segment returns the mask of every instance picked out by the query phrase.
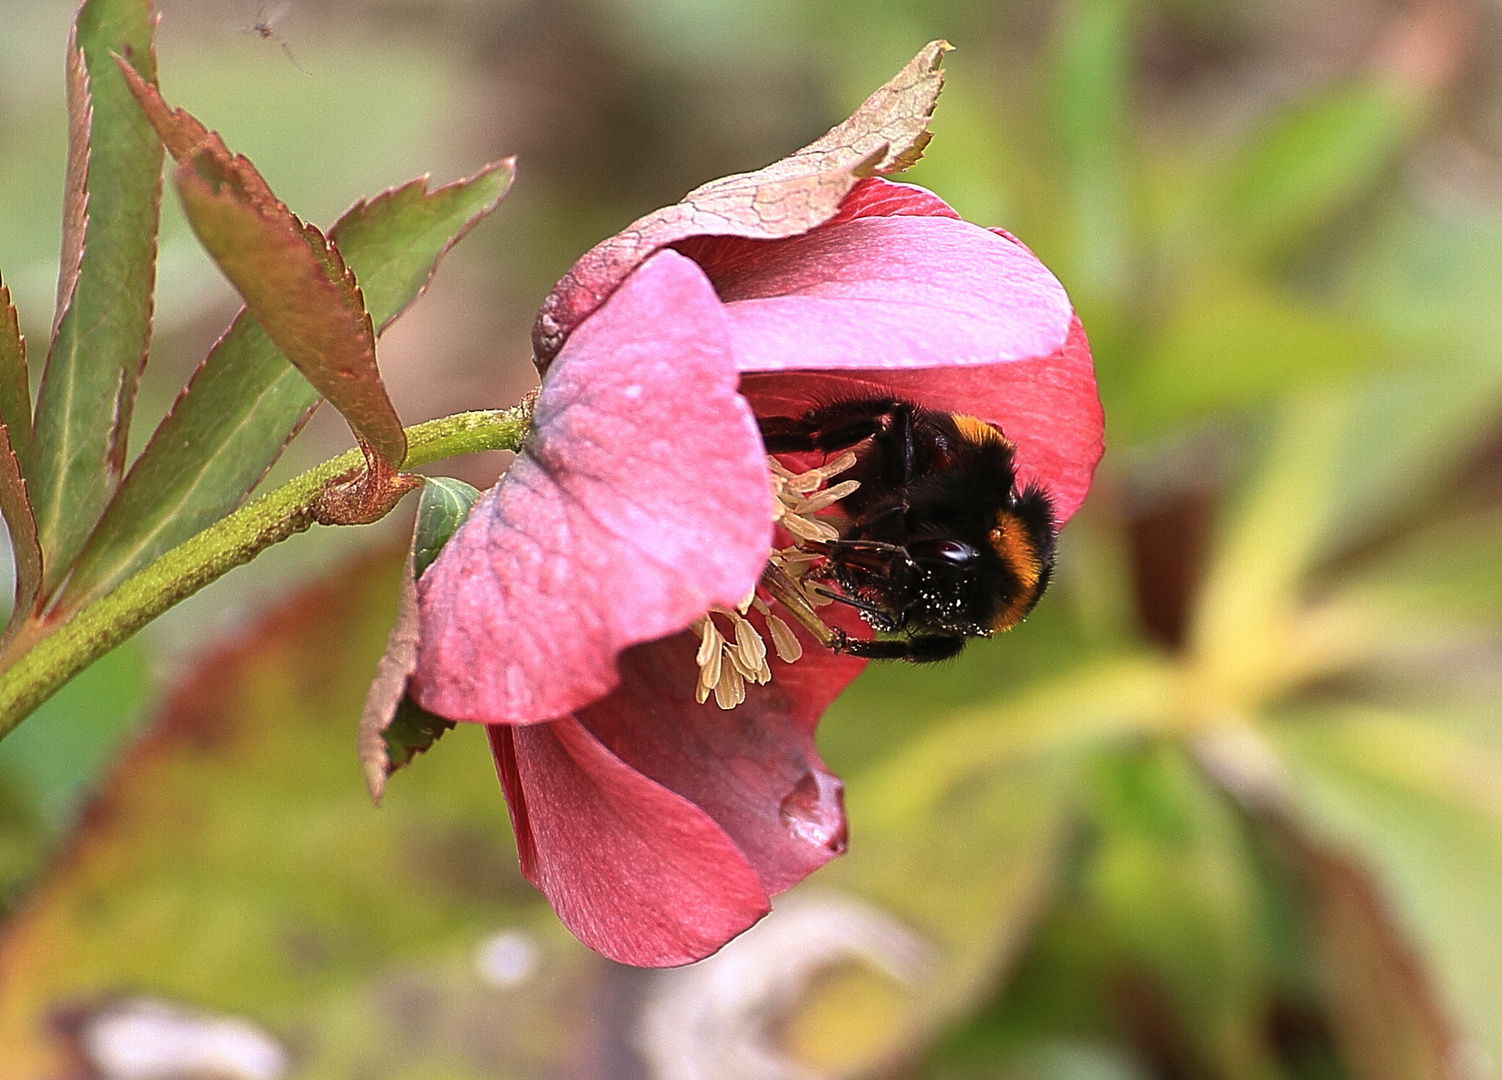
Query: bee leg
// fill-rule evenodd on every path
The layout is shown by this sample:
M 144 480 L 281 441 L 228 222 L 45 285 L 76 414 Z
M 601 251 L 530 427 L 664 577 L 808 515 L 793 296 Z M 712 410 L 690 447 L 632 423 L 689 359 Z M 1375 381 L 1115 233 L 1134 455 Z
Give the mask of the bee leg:
M 899 659 L 914 663 L 930 663 L 949 659 L 957 655 L 966 645 L 966 637 L 956 634 L 924 634 L 904 639 L 855 639 L 837 630 L 830 646 L 834 651 L 870 659 Z

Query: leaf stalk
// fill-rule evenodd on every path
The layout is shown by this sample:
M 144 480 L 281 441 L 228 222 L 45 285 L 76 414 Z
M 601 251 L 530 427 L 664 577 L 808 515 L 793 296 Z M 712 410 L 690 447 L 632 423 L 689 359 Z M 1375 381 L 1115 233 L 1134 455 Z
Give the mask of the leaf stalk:
M 367 459 L 358 448 L 326 462 L 243 507 L 169 551 L 111 591 L 60 622 L 40 637 L 23 632 L 13 646 L 26 641 L 31 647 L 13 658 L 0 676 L 0 738 L 4 737 L 66 682 L 164 612 L 238 566 L 246 564 L 269 547 L 330 518 L 325 510 L 329 492 L 361 475 Z M 406 428 L 408 451 L 403 467 L 409 469 L 459 455 L 487 450 L 519 450 L 530 427 L 532 399 L 510 409 L 461 413 Z M 380 513 L 389 512 L 412 483 L 397 474 L 397 488 Z

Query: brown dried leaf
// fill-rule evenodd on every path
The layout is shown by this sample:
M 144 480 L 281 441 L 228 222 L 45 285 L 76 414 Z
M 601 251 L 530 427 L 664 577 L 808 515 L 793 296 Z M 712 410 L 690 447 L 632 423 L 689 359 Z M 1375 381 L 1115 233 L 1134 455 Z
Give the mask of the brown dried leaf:
M 762 169 L 714 180 L 690 192 L 681 202 L 649 214 L 587 252 L 558 283 L 542 305 L 533 329 L 534 354 L 540 367 L 545 367 L 571 332 L 609 296 L 627 275 L 657 249 L 695 235 L 718 235 L 777 240 L 806 232 L 831 218 L 854 185 L 864 177 L 900 172 L 918 161 L 931 136 L 925 129 L 943 84 L 942 57 L 952 46 L 941 40 L 931 42 L 891 80 L 873 94 L 848 119 L 801 150 Z
M 416 667 L 418 636 L 418 609 L 412 556 L 409 551 L 401 581 L 396 621 L 388 637 L 386 651 L 379 660 L 359 721 L 356 752 L 372 798 L 379 805 L 383 796 L 386 779 L 394 770 L 387 747 L 386 732 L 396 718 L 406 694 L 407 681 Z

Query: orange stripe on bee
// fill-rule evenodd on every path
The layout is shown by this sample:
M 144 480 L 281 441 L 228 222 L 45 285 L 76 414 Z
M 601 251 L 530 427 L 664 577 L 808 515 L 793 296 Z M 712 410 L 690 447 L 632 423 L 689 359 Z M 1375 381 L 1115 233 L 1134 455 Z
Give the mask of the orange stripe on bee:
M 1042 561 L 1037 547 L 1030 538 L 1021 520 L 1012 511 L 1003 510 L 997 513 L 996 524 L 988 533 L 988 543 L 1018 579 L 1020 589 L 995 616 L 989 628 L 993 631 L 1007 630 L 1022 620 L 1035 602 L 1042 573 Z
M 984 421 L 972 416 L 953 414 L 952 419 L 956 429 L 964 438 L 975 444 L 984 444 L 988 442 L 997 442 L 1010 446 L 1010 442 L 1004 438 L 998 430 Z

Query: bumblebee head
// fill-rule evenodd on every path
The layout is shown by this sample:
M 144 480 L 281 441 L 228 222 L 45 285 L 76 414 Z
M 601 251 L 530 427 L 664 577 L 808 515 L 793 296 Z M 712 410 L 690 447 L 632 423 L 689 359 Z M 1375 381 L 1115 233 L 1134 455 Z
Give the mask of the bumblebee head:
M 1007 630 L 1018 623 L 1033 609 L 1049 583 L 1053 566 L 1057 530 L 1051 499 L 1037 484 L 1029 484 L 1020 493 L 1014 492 L 998 511 L 987 537 L 988 544 L 999 560 L 1003 571 L 995 599 L 997 603 L 987 628 L 993 632 Z

